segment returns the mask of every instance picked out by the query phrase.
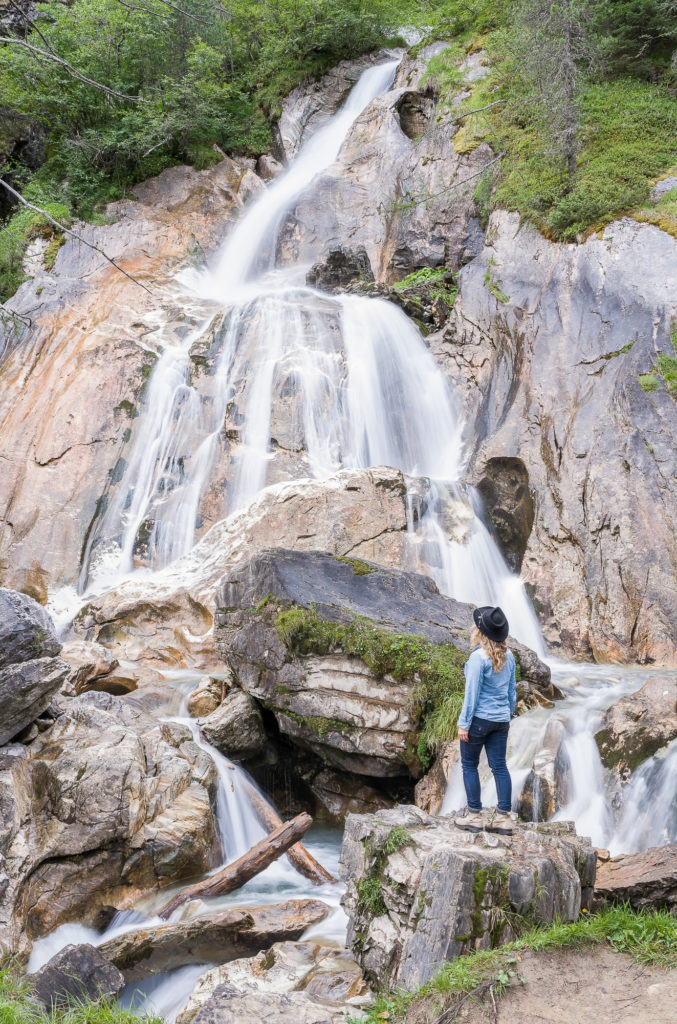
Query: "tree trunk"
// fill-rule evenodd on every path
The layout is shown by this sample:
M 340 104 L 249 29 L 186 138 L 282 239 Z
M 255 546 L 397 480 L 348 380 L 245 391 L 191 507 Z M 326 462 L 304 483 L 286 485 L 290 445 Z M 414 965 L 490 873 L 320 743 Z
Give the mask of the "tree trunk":
M 335 882 L 336 880 L 301 844 L 297 843 L 286 851 L 288 858 L 297 871 L 316 884 Z M 283 823 L 279 817 L 254 788 L 247 786 L 247 793 L 252 803 L 254 811 L 261 825 L 270 832 L 279 827 Z
M 208 898 L 218 895 L 223 895 L 238 889 L 253 877 L 262 871 L 297 842 L 305 834 L 312 824 L 312 818 L 307 813 L 302 813 L 290 821 L 283 823 L 236 861 L 198 883 L 187 887 L 179 893 L 158 912 L 161 919 L 167 919 L 180 906 L 196 898 Z

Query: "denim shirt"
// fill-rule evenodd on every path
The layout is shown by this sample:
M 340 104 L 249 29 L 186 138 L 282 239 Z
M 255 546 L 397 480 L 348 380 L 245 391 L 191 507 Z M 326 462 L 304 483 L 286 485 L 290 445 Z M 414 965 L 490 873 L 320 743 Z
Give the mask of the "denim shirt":
M 474 716 L 487 720 L 499 722 L 509 721 L 514 714 L 516 701 L 515 659 L 512 652 L 508 650 L 505 667 L 498 672 L 494 672 L 491 660 L 479 645 L 472 653 L 464 667 L 465 681 L 465 694 L 463 707 L 458 720 L 458 728 L 468 730 Z

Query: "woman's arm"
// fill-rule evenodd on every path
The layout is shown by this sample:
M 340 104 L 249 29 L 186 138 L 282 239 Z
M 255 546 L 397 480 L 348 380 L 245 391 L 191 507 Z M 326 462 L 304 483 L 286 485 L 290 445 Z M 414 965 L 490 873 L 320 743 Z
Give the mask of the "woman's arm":
M 471 724 L 479 693 L 482 671 L 482 659 L 478 652 L 473 652 L 465 666 L 465 688 L 464 703 L 458 721 L 458 731 L 467 731 Z
M 511 653 L 512 664 L 511 667 L 511 677 L 509 683 L 509 689 L 508 694 L 510 709 L 510 717 L 512 718 L 515 712 L 516 702 L 516 671 L 514 654 Z

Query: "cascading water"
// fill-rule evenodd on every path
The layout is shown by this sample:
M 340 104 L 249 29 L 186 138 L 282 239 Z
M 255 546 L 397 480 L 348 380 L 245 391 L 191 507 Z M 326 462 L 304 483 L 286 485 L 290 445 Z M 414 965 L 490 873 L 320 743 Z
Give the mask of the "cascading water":
M 249 209 L 229 237 L 213 271 L 193 276 L 193 287 L 201 296 L 231 304 L 227 312 L 200 326 L 180 345 L 165 349 L 153 374 L 126 472 L 92 534 L 83 579 L 131 572 L 139 550 L 151 568 L 163 567 L 192 548 L 202 500 L 214 476 L 227 480 L 220 496 L 223 517 L 244 507 L 269 483 L 274 443 L 295 455 L 295 472 L 321 479 L 341 469 L 387 465 L 430 481 L 411 518 L 412 564 L 432 574 L 444 593 L 476 603 L 510 606 L 514 635 L 543 654 L 538 624 L 518 578 L 511 574 L 475 510 L 473 493 L 457 483 L 464 469 L 462 424 L 448 384 L 414 325 L 398 308 L 383 300 L 348 295 L 331 296 L 297 284 L 299 268 L 274 269 L 277 234 L 292 204 L 334 160 L 352 123 L 369 101 L 391 84 L 396 61 L 365 71 L 342 110 L 306 144 L 288 170 Z M 190 348 L 209 338 L 214 373 L 190 382 Z M 468 538 L 458 539 L 445 528 L 446 508 L 465 509 Z

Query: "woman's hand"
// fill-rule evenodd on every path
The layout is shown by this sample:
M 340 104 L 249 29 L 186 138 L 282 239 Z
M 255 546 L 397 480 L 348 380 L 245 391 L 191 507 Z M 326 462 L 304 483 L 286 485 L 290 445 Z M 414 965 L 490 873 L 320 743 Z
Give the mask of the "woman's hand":
M 468 730 L 466 729 L 458 728 L 458 737 L 460 741 L 469 742 L 469 737 Z

